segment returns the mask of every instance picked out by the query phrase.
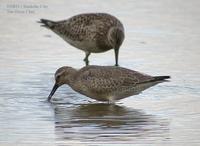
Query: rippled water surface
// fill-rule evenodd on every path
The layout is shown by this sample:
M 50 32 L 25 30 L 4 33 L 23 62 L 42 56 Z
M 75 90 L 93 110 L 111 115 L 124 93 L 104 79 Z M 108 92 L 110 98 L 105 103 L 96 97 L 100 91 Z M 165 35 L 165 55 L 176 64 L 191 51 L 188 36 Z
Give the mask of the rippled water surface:
M 20 146 L 35 145 L 39 146 L 96 145 L 150 145 L 155 146 L 172 145 L 189 146 L 200 145 L 200 97 L 200 50 L 199 46 L 200 38 L 200 31 L 199 27 L 200 23 L 200 1 L 196 0 L 168 0 L 164 1 L 148 0 L 132 0 L 118 1 L 112 0 L 105 2 L 98 0 L 82 0 L 55 1 L 51 0 L 47 1 L 31 0 L 27 1 L 23 0 L 17 1 L 1 0 L 0 5 L 0 90 L 0 146 Z M 84 53 L 74 48 L 66 43 L 56 35 L 47 29 L 41 27 L 35 22 L 41 18 L 47 18 L 55 20 L 61 20 L 82 12 L 105 12 L 113 14 L 123 22 L 126 30 L 126 38 L 120 51 L 120 65 L 132 69 L 152 75 L 169 75 L 172 77 L 170 82 L 160 84 L 145 91 L 139 95 L 130 97 L 113 104 L 100 103 L 79 94 L 73 91 L 68 86 L 64 86 L 57 91 L 51 104 L 45 101 L 54 83 L 53 75 L 56 69 L 65 65 L 72 66 L 76 68 L 80 68 L 84 65 L 82 60 Z M 91 64 L 104 65 L 114 65 L 114 54 L 112 50 L 107 52 L 99 54 L 92 54 L 90 57 Z M 11 4 L 15 4 L 18 6 L 13 9 Z

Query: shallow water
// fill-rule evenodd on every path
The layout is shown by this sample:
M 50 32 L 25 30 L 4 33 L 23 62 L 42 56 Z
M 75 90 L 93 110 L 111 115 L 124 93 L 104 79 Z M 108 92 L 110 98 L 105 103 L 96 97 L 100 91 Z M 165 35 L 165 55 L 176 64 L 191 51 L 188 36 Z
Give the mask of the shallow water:
M 176 0 L 160 1 L 152 0 L 144 1 L 128 0 L 121 2 L 112 0 L 108 2 L 94 1 L 89 0 L 83 1 L 78 0 L 57 2 L 52 0 L 45 2 L 41 2 L 38 0 L 22 0 L 15 2 L 7 0 L 1 0 L 0 5 L 0 65 L 1 65 L 0 76 L 0 145 L 5 146 L 21 145 L 19 146 L 28 145 L 48 146 L 57 145 L 110 145 L 180 145 L 200 145 L 200 126 L 199 122 L 200 118 L 200 101 L 199 97 L 200 93 L 200 50 L 199 46 L 200 38 L 200 31 L 199 27 L 200 21 L 199 11 L 200 2 L 197 0 L 185 1 Z M 64 86 L 57 91 L 51 104 L 45 101 L 54 83 L 53 76 L 56 69 L 65 65 L 71 66 L 79 68 L 84 65 L 82 60 L 84 53 L 70 46 L 56 35 L 50 31 L 40 27 L 36 22 L 41 18 L 47 18 L 55 20 L 64 19 L 79 13 L 96 11 L 107 12 L 117 16 L 124 24 L 126 31 L 126 38 L 120 51 L 120 65 L 132 69 L 153 75 L 169 75 L 172 77 L 171 82 L 162 83 L 145 91 L 139 95 L 130 97 L 120 101 L 113 105 L 103 104 L 76 93 L 67 86 Z M 91 64 L 104 65 L 114 65 L 114 55 L 113 51 L 100 54 L 92 54 L 90 57 Z M 11 8 L 10 4 L 17 4 L 19 8 Z

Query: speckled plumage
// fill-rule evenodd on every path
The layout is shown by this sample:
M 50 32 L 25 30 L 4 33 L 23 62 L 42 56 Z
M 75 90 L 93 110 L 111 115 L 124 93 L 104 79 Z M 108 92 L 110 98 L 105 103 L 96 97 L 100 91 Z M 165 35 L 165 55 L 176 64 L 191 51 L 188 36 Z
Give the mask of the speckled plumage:
M 149 75 L 143 74 L 139 72 L 124 68 L 120 67 L 110 66 L 86 66 L 79 70 L 69 67 L 63 67 L 57 70 L 56 74 L 55 72 L 55 77 L 56 83 L 54 84 L 58 87 L 64 84 L 68 84 L 72 89 L 82 94 L 94 99 L 102 101 L 113 101 L 128 97 L 129 96 L 138 94 L 142 91 L 158 83 L 165 81 L 165 79 L 169 78 L 169 76 L 160 76 L 154 77 Z M 49 96 L 49 100 L 50 100 L 55 91 L 51 92 Z
M 73 46 L 79 49 L 84 51 L 86 53 L 85 62 L 86 60 L 86 65 L 88 65 L 88 56 L 92 53 L 99 53 L 107 51 L 111 49 L 115 49 L 115 53 L 116 65 L 118 65 L 118 51 L 124 39 L 124 28 L 121 22 L 115 17 L 109 14 L 103 13 L 87 13 L 85 14 L 80 14 L 72 17 L 66 20 L 58 21 L 57 22 L 49 20 L 43 19 L 41 19 L 40 23 L 43 23 L 45 27 L 49 28 L 51 30 L 57 34 L 61 37 L 67 42 Z

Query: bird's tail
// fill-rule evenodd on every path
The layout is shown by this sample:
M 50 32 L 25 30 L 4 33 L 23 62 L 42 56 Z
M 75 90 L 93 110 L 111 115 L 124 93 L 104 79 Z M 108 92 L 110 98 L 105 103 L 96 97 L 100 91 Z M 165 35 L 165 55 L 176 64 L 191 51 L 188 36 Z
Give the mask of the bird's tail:
M 170 76 L 155 76 L 153 81 L 162 81 L 170 78 Z
M 37 22 L 39 23 L 43 23 L 42 24 L 41 26 L 49 28 L 51 28 L 51 29 L 55 26 L 56 22 L 50 20 L 44 19 L 39 19 L 41 20 Z

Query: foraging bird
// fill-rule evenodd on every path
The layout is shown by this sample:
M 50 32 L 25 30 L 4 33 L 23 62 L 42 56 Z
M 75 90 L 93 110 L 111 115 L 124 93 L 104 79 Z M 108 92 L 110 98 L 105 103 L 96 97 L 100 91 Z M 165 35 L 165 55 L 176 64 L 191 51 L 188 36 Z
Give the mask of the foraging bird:
M 118 57 L 119 49 L 124 39 L 124 28 L 122 23 L 115 17 L 109 14 L 103 13 L 87 13 L 85 14 L 80 14 L 72 17 L 66 20 L 58 21 L 53 21 L 45 19 L 41 19 L 38 23 L 43 23 L 42 27 L 43 26 L 53 31 L 67 42 L 73 46 L 79 49 L 84 51 L 86 55 L 85 56 L 84 60 L 86 65 L 89 65 L 89 61 L 88 58 L 91 53 L 99 53 L 107 51 L 111 49 L 114 49 L 115 53 L 115 65 L 118 66 Z
M 171 78 L 168 76 L 152 76 L 128 69 L 120 67 L 112 66 L 88 66 L 84 67 L 79 70 L 77 70 L 71 67 L 69 67 L 65 66 L 58 69 L 55 74 L 55 84 L 48 98 L 48 101 L 50 101 L 57 88 L 64 84 L 65 84 L 69 85 L 72 89 L 79 93 L 94 99 L 101 101 L 107 101 L 112 102 L 125 98 L 129 96 L 138 94 L 144 90 L 159 83 L 166 81 L 165 79 Z

